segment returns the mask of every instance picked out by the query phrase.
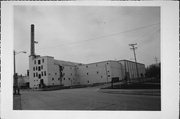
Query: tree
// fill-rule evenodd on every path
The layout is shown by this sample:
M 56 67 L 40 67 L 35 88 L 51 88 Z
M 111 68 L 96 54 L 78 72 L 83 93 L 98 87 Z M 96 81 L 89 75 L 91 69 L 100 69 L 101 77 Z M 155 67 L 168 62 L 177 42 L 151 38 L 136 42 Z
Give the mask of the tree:
M 161 70 L 161 64 L 159 63 L 157 64 L 153 64 L 146 68 L 146 77 L 152 77 L 159 78 L 160 80 Z

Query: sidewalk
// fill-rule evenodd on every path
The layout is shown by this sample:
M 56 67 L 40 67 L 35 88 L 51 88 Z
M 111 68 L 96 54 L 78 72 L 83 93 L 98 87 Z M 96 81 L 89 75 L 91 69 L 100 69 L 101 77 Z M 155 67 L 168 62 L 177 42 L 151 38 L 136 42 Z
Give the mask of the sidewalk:
M 13 95 L 13 110 L 21 110 L 21 95 Z
M 103 93 L 118 94 L 123 94 L 138 95 L 143 95 L 156 96 L 160 96 L 161 92 L 160 94 L 160 89 L 101 89 L 98 91 Z

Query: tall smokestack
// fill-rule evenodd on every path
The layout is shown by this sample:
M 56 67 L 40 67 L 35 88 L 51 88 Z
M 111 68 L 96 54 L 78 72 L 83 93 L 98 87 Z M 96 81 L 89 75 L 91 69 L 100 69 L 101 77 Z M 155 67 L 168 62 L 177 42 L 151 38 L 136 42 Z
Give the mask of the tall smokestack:
M 31 49 L 31 56 L 35 56 L 35 51 L 34 42 L 35 44 L 34 37 L 34 24 L 31 24 L 31 47 L 30 45 Z

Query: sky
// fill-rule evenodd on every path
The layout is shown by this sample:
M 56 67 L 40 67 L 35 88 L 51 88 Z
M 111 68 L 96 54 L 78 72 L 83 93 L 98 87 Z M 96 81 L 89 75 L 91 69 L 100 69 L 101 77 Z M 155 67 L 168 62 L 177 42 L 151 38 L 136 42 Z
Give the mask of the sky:
M 160 61 L 160 7 L 141 7 L 143 6 L 135 7 L 131 6 L 127 7 L 123 6 L 14 6 L 14 48 L 16 52 L 24 51 L 28 52 L 25 54 L 21 53 L 16 55 L 16 70 L 18 74 L 26 74 L 26 72 L 29 67 L 30 43 L 30 25 L 33 24 L 35 25 L 35 41 L 39 42 L 35 46 L 35 54 L 43 56 L 53 56 L 55 59 L 87 64 L 88 63 L 110 60 L 120 60 L 125 59 L 134 61 L 134 57 L 133 52 L 130 48 L 129 44 L 133 43 L 137 43 L 137 47 L 138 47 L 136 51 L 137 61 L 145 64 L 145 66 L 155 63 L 155 56 Z

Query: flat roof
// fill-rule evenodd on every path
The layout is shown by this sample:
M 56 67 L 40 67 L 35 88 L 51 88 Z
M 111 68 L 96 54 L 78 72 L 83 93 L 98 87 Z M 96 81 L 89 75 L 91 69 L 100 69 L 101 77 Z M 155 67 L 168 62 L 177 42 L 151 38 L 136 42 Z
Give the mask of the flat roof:
M 119 62 L 115 60 L 105 60 L 107 61 L 102 61 L 96 62 L 85 64 L 80 64 L 83 65 L 88 65 L 100 63 L 107 62 Z
M 135 63 L 135 61 L 132 61 L 124 59 L 122 60 L 118 60 L 121 61 L 125 61 Z M 140 64 L 145 65 L 145 64 L 137 62 L 137 64 Z

